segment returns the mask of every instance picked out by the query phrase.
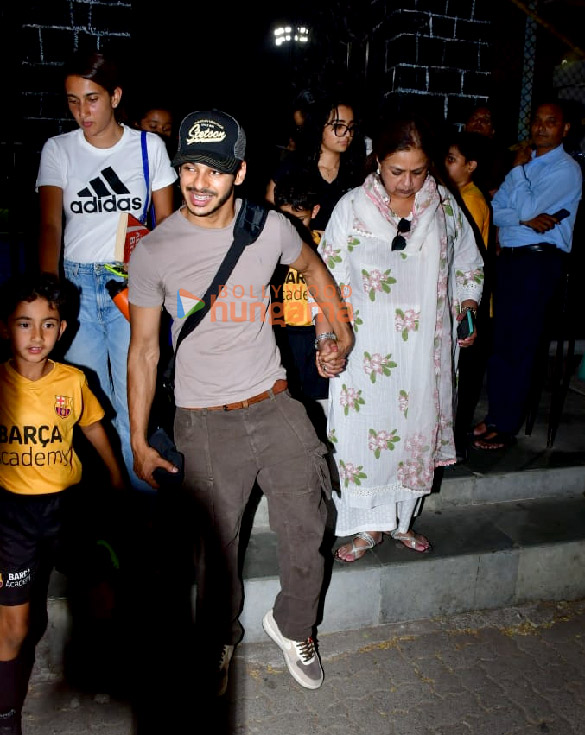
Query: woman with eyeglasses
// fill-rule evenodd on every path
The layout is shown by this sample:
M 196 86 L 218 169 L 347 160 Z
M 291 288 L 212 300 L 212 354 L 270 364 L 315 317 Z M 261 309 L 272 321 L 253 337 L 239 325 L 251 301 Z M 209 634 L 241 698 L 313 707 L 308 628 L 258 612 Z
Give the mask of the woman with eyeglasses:
M 335 535 L 350 538 L 335 550 L 335 558 L 342 562 L 355 562 L 390 534 L 400 547 L 424 553 L 432 548 L 428 539 L 412 530 L 413 519 L 420 511 L 422 499 L 431 492 L 436 467 L 456 464 L 453 430 L 455 371 L 459 348 L 474 344 L 475 330 L 465 339 L 457 339 L 457 327 L 470 309 L 473 314 L 482 296 L 483 262 L 470 225 L 449 191 L 432 172 L 430 127 L 421 119 L 406 117 L 392 120 L 383 127 L 373 148 L 378 170 L 368 175 L 363 184 L 344 195 L 334 209 L 318 249 L 346 299 L 355 333 L 355 344 L 343 373 L 329 381 L 328 437 L 333 446 L 340 491 L 334 495 L 336 514 Z M 329 375 L 321 356 L 335 349 L 335 341 L 325 312 L 316 316 L 317 367 L 321 375 Z
M 312 176 L 317 175 L 317 180 L 320 184 L 319 198 L 320 210 L 311 223 L 311 229 L 322 233 L 336 203 L 346 191 L 361 184 L 364 178 L 365 148 L 363 137 L 360 133 L 354 113 L 354 108 L 344 96 L 319 100 L 307 107 L 303 123 L 298 132 L 295 149 L 276 169 L 267 187 L 266 196 L 267 200 L 274 204 L 274 190 L 277 180 L 293 171 L 306 171 Z

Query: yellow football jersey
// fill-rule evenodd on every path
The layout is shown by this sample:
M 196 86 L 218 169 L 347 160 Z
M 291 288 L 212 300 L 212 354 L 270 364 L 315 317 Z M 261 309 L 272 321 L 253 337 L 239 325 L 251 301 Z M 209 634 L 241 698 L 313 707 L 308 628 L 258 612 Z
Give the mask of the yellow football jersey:
M 291 326 L 311 326 L 313 325 L 311 308 L 309 304 L 309 295 L 307 285 L 302 275 L 293 268 L 289 268 L 284 281 L 282 293 L 283 305 L 283 314 L 285 324 Z M 321 238 L 320 233 L 316 231 L 311 232 L 314 241 L 318 245 Z
M 6 362 L 0 365 L 0 487 L 17 494 L 32 495 L 59 492 L 81 480 L 81 463 L 73 448 L 74 425 L 87 426 L 103 418 L 104 412 L 96 397 L 88 387 L 85 373 L 74 367 L 51 361 L 53 368 L 49 374 L 35 382 L 23 377 Z

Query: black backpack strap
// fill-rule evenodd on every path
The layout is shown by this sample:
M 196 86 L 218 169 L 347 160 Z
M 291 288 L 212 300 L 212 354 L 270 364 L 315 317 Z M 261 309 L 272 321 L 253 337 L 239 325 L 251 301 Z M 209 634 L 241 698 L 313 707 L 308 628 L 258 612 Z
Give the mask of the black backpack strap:
M 243 200 L 234 228 L 234 238 L 240 229 L 244 232 L 244 236 L 248 238 L 247 244 L 251 244 L 258 238 L 264 227 L 269 210 L 269 208 L 263 204 L 251 202 L 247 200 Z
M 175 349 L 175 354 L 183 339 L 191 333 L 211 308 L 212 302 L 212 296 L 217 294 L 220 286 L 225 285 L 238 260 L 244 249 L 258 238 L 264 226 L 269 209 L 263 205 L 253 203 L 243 200 L 234 227 L 234 239 L 211 284 L 202 299 L 204 306 L 189 316 L 185 322 L 178 337 Z
M 234 239 L 212 282 L 202 299 L 204 306 L 187 317 L 179 334 L 173 355 L 165 372 L 165 382 L 173 382 L 174 365 L 176 353 L 181 343 L 199 324 L 210 309 L 212 304 L 212 296 L 217 294 L 220 286 L 225 285 L 237 262 L 244 249 L 255 241 L 262 232 L 269 210 L 265 205 L 251 202 L 243 199 L 234 227 Z

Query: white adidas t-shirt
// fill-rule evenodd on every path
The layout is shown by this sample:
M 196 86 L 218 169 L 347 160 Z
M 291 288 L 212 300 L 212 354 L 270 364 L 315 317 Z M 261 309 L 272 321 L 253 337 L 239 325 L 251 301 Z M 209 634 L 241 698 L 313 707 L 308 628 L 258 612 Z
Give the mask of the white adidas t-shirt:
M 81 129 L 49 138 L 43 146 L 35 190 L 43 186 L 54 186 L 63 189 L 63 203 L 66 221 L 64 235 L 64 258 L 73 262 L 96 263 L 112 262 L 114 258 L 116 231 L 121 212 L 129 212 L 138 218 L 142 216 L 147 195 L 141 144 L 141 131 L 124 126 L 122 138 L 111 148 L 99 149 L 87 142 Z M 159 136 L 149 132 L 147 136 L 150 188 L 155 191 L 170 185 L 178 178 L 171 165 L 165 144 Z

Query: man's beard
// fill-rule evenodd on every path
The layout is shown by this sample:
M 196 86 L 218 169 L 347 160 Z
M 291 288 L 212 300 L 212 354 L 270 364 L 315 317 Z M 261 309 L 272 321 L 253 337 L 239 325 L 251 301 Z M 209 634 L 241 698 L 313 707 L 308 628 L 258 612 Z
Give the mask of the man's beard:
M 232 185 L 223 197 L 221 197 L 217 203 L 210 211 L 203 213 L 199 211 L 195 211 L 191 209 L 186 198 L 184 199 L 186 207 L 189 213 L 196 217 L 206 217 L 211 215 L 217 211 L 231 198 L 234 191 L 235 186 L 232 181 Z

